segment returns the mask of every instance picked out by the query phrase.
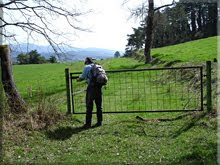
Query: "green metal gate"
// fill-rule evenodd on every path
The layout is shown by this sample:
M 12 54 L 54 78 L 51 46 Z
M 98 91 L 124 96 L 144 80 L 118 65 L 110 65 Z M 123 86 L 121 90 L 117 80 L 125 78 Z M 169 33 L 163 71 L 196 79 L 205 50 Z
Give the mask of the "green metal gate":
M 194 66 L 192 67 L 184 67 L 162 68 L 135 69 L 106 71 L 109 80 L 107 86 L 103 86 L 103 113 L 122 113 L 157 112 L 172 112 L 195 111 L 203 111 L 203 66 Z M 67 99 L 69 103 L 68 106 L 68 112 L 76 114 L 85 114 L 86 110 L 85 99 L 87 85 L 85 81 L 81 82 L 76 82 L 76 80 L 81 74 L 81 72 L 69 72 L 69 69 L 66 69 Z

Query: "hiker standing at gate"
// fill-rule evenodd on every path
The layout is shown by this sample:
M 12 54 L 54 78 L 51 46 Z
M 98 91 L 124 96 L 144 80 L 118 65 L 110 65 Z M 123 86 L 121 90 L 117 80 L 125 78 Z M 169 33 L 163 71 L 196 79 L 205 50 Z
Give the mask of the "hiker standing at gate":
M 102 113 L 102 87 L 107 81 L 107 75 L 106 77 L 105 72 L 101 67 L 100 65 L 99 69 L 96 65 L 91 58 L 87 57 L 86 56 L 85 63 L 84 61 L 85 66 L 81 76 L 76 80 L 78 81 L 87 80 L 87 84 L 88 84 L 86 92 L 86 121 L 83 127 L 86 128 L 90 128 L 91 126 L 92 117 L 93 105 L 93 101 L 95 101 L 96 106 L 97 110 L 96 115 L 97 113 L 97 123 L 93 126 L 97 127 L 102 125 L 103 116 Z M 104 81 L 104 83 L 100 82 L 102 83 L 97 82 L 97 77 L 95 77 L 95 73 L 96 75 L 98 74 L 93 72 L 95 72 L 95 69 L 104 73 L 105 74 L 100 74 L 99 79 Z

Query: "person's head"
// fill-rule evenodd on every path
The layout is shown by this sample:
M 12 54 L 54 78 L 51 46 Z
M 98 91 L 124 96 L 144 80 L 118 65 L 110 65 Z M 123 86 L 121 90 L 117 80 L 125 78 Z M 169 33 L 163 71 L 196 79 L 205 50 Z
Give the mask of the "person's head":
M 88 57 L 86 57 L 85 60 L 84 64 L 87 65 L 94 63 L 93 62 L 92 58 Z

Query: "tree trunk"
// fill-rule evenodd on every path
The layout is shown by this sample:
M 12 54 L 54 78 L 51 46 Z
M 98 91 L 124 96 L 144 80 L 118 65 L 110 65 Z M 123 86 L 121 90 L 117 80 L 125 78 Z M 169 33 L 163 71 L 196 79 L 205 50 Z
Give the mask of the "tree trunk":
M 192 34 L 192 38 L 194 38 L 194 34 L 196 33 L 196 19 L 195 6 L 194 4 L 191 4 L 191 20 Z
M 3 95 L 3 88 L 1 78 L 1 64 L 0 67 L 0 164 L 2 163 L 3 155 L 3 151 L 2 147 L 3 143 L 2 145 L 3 139 L 3 113 L 4 107 L 3 100 L 4 102 Z
M 208 28 L 208 36 L 213 36 L 217 35 L 217 26 L 218 14 L 217 16 L 218 11 L 217 7 L 217 3 L 210 3 L 208 6 L 208 26 L 207 24 Z
M 201 31 L 202 29 L 202 16 L 201 12 L 202 14 L 201 5 L 200 3 L 198 7 L 199 8 L 198 13 L 197 23 L 198 25 L 198 31 Z
M 24 101 L 18 91 L 17 91 L 15 83 L 13 77 L 12 68 L 12 64 L 11 59 L 10 50 L 8 46 L 4 45 L 5 46 L 0 46 L 1 68 L 2 66 L 2 82 L 5 93 L 7 98 L 8 104 L 12 112 L 21 113 L 21 112 L 25 112 L 27 109 L 26 105 Z
M 154 11 L 154 0 L 148 0 L 149 4 L 148 15 L 146 19 L 147 25 L 146 33 L 145 44 L 144 54 L 145 56 L 145 64 L 149 64 L 151 61 L 151 51 L 153 36 L 153 27 Z

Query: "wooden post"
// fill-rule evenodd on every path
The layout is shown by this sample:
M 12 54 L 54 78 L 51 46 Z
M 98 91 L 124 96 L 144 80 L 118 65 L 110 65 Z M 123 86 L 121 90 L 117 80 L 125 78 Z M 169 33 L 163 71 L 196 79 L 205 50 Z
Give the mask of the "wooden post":
M 70 81 L 69 72 L 69 68 L 66 68 L 65 70 L 66 84 L 66 88 L 67 102 L 67 114 L 71 114 L 71 100 L 70 85 Z
M 211 80 L 211 61 L 207 61 L 206 64 L 206 69 L 207 81 L 207 85 L 206 83 L 207 87 L 207 110 L 209 113 L 212 109 L 212 95 Z

